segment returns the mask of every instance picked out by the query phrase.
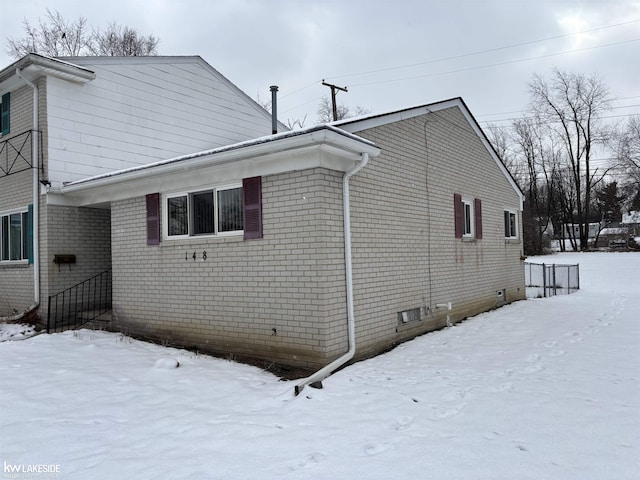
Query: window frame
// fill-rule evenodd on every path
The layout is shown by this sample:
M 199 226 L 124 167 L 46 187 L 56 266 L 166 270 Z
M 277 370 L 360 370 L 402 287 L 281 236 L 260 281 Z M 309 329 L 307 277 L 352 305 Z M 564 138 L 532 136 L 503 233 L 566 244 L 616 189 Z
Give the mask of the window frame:
M 21 208 L 0 212 L 0 264 L 20 264 L 29 262 L 29 207 L 21 207 Z M 12 231 L 11 218 L 14 215 L 18 215 L 20 220 L 20 229 L 19 254 L 20 258 L 16 259 L 12 259 L 13 248 L 11 249 L 12 244 L 11 229 Z M 5 234 L 7 241 L 9 247 L 5 246 Z M 5 248 L 7 248 L 7 257 L 5 260 Z
M 476 223 L 475 214 L 475 210 L 474 199 L 469 197 L 462 196 L 461 200 L 462 204 L 462 238 L 475 238 Z M 467 227 L 470 229 L 467 232 Z
M 241 182 L 235 182 L 213 186 L 206 186 L 198 188 L 167 193 L 162 194 L 161 212 L 162 222 L 162 239 L 168 241 L 189 239 L 210 238 L 236 236 L 240 236 L 244 234 L 244 217 L 243 220 L 243 229 L 230 231 L 219 231 L 220 207 L 218 192 L 236 189 L 240 189 L 240 197 L 242 197 L 243 186 Z M 203 233 L 193 234 L 194 226 L 193 195 L 211 192 L 213 199 L 213 233 Z M 178 198 L 181 197 L 186 197 L 187 201 L 187 234 L 169 235 L 169 214 L 168 201 L 172 198 Z M 239 212 L 243 213 L 242 205 Z
M 519 232 L 518 218 L 518 214 L 516 210 L 505 208 L 504 211 L 504 232 L 506 240 L 517 240 L 519 237 L 518 230 Z M 509 230 L 509 235 L 507 235 L 507 227 Z M 510 223 L 513 218 L 513 224 Z M 506 223 L 509 221 L 509 224 Z

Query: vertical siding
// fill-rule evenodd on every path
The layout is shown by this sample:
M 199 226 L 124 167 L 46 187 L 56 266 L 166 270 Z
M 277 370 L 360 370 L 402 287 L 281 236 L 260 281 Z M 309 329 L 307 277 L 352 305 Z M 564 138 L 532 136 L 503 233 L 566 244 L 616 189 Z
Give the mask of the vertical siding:
M 60 182 L 73 180 L 239 142 L 271 133 L 271 121 L 269 116 L 213 69 L 195 57 L 163 58 L 115 59 L 86 57 L 71 60 L 94 71 L 97 77 L 83 86 L 49 77 L 47 101 L 49 129 L 50 180 Z
M 213 352 L 252 355 L 295 365 L 317 366 L 346 351 L 346 321 L 341 196 L 341 174 L 323 169 L 314 169 L 262 178 L 264 235 L 262 239 L 243 240 L 242 236 L 213 239 L 199 238 L 176 241 L 164 241 L 158 246 L 147 246 L 146 241 L 145 198 L 141 197 L 112 203 L 114 311 L 119 326 L 126 332 Z
M 521 258 L 522 242 L 508 243 L 504 239 L 503 208 L 519 209 L 519 198 L 457 108 L 450 109 L 359 132 L 360 136 L 374 141 L 383 152 L 352 180 L 352 210 L 355 304 L 357 323 L 358 354 L 363 356 L 424 331 L 444 326 L 446 313 L 434 310 L 437 303 L 453 302 L 451 317 L 455 321 L 496 306 L 496 290 L 506 288 L 508 301 L 524 298 L 524 273 Z M 473 241 L 455 238 L 453 197 L 455 193 L 482 200 L 483 238 Z M 427 306 L 433 313 L 414 325 L 398 326 L 397 311 Z

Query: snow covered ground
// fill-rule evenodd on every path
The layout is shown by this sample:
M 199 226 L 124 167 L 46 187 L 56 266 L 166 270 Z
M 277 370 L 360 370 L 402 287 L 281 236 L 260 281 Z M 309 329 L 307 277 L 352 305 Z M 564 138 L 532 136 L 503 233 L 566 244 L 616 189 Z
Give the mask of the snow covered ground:
M 84 330 L 0 343 L 0 461 L 4 461 L 4 478 L 117 479 L 443 479 L 628 480 L 640 478 L 640 254 L 633 253 L 560 254 L 531 261 L 580 263 L 581 290 L 577 294 L 518 302 L 404 344 L 382 356 L 350 366 L 324 381 L 324 390 L 306 388 L 299 397 L 293 397 L 294 382 L 281 381 L 257 368 L 136 341 L 118 334 Z M 7 468 L 37 469 L 59 471 L 8 477 Z

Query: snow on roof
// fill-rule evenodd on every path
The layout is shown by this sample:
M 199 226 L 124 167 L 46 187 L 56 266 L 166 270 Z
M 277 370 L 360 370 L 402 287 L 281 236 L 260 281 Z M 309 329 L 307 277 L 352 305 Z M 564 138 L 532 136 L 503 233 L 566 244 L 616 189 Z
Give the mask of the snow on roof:
M 375 143 L 328 124 L 321 124 L 303 129 L 278 133 L 252 139 L 233 144 L 180 156 L 169 159 L 165 159 L 155 162 L 119 170 L 86 178 L 72 182 L 66 183 L 64 187 L 78 185 L 97 180 L 160 166 L 188 160 L 205 156 L 212 155 L 262 144 L 273 142 L 322 130 L 328 130 L 360 142 L 367 145 L 375 147 Z

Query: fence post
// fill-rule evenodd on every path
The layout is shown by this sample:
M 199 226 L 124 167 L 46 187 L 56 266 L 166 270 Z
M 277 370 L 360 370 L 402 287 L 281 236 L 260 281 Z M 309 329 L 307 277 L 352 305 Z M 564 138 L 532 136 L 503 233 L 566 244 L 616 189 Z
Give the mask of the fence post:
M 556 272 L 556 264 L 554 264 L 552 265 L 553 279 L 553 292 L 554 296 L 557 295 L 557 291 Z
M 51 333 L 50 332 L 50 325 L 51 307 L 51 296 L 48 296 L 48 300 L 47 317 L 47 334 Z
M 546 299 L 547 295 L 546 278 L 546 266 L 543 262 L 542 266 L 543 278 L 543 295 Z

